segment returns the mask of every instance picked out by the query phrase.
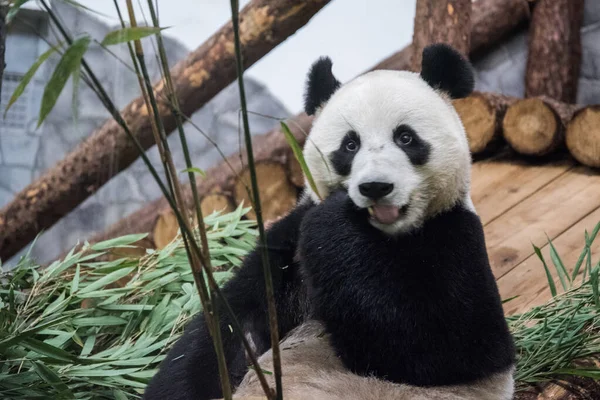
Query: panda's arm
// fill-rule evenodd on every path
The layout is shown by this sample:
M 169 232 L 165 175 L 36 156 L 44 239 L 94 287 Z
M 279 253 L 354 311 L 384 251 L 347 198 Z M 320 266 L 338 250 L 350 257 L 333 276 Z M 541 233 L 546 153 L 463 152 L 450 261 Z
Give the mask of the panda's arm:
M 203 314 L 199 314 L 188 324 L 183 335 L 175 344 L 161 364 L 159 371 L 151 381 L 145 391 L 144 399 L 200 400 L 222 397 L 215 352 L 205 321 Z M 282 336 L 300 323 L 303 312 L 302 308 L 304 291 L 300 279 L 297 266 L 294 261 L 300 224 L 303 217 L 312 204 L 297 206 L 291 213 L 273 224 L 267 232 L 267 240 L 277 306 L 280 335 Z M 223 292 L 246 336 L 250 338 L 259 355 L 270 348 L 270 340 L 262 263 L 259 250 L 255 249 L 246 257 L 240 270 L 223 288 Z M 232 323 L 224 307 L 220 307 L 220 328 L 232 385 L 238 385 L 248 369 L 242 342 L 231 330 Z

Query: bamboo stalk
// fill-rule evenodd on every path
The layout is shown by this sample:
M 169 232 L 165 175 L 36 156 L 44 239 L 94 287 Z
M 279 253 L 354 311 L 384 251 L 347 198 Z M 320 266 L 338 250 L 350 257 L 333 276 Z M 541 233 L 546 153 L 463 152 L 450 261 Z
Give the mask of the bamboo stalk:
M 268 248 L 265 232 L 262 214 L 262 210 L 258 188 L 252 143 L 249 125 L 243 76 L 243 64 L 240 40 L 239 27 L 239 5 L 237 0 L 230 0 L 235 49 L 237 74 L 244 132 L 245 142 L 252 189 L 254 202 L 253 206 L 256 216 L 260 241 L 262 245 L 260 249 L 266 289 L 266 296 L 268 308 L 270 332 L 271 338 L 271 349 L 273 356 L 273 365 L 276 389 L 275 396 L 276 400 L 282 400 L 282 381 L 281 358 L 279 344 L 279 333 L 277 319 L 277 314 L 271 272 L 269 263 Z

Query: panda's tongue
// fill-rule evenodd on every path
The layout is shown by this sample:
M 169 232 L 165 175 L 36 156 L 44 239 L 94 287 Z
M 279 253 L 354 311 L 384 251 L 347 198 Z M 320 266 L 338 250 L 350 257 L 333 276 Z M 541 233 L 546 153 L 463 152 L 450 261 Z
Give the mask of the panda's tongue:
M 383 224 L 391 224 L 397 221 L 399 217 L 399 212 L 400 212 L 398 207 L 393 205 L 375 205 L 372 207 L 373 213 L 373 217 L 379 222 Z

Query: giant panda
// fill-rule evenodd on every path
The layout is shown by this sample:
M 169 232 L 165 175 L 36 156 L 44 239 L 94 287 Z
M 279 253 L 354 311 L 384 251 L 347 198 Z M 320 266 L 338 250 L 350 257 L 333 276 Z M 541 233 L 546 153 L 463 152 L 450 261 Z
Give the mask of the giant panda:
M 267 242 L 275 288 L 282 352 L 284 397 L 296 399 L 476 399 L 507 400 L 512 398 L 515 349 L 504 317 L 498 290 L 488 262 L 482 226 L 470 197 L 470 155 L 465 132 L 450 100 L 467 96 L 474 88 L 473 70 L 467 60 L 449 46 L 437 43 L 423 50 L 422 72 L 371 71 L 343 85 L 332 75 L 332 61 L 325 57 L 316 61 L 309 71 L 305 96 L 305 112 L 316 117 L 304 148 L 304 156 L 316 184 L 317 193 L 308 186 L 300 204 L 268 230 Z M 221 397 L 216 358 L 202 314 L 189 324 L 180 340 L 173 346 L 144 393 L 144 399 L 208 399 Z M 222 289 L 265 369 L 272 363 L 260 253 L 256 250 L 248 256 L 238 274 Z M 237 387 L 236 396 L 262 394 L 254 372 L 250 371 L 241 342 L 231 331 L 229 319 L 224 310 L 221 314 L 221 330 L 231 381 Z

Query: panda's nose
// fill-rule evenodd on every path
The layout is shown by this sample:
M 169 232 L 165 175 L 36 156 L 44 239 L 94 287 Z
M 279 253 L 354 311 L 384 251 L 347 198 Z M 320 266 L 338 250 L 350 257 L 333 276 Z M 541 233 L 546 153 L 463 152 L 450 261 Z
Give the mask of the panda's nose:
M 373 200 L 377 200 L 391 193 L 394 187 L 393 183 L 377 182 L 368 182 L 366 183 L 359 184 L 359 190 L 362 195 L 369 198 Z

